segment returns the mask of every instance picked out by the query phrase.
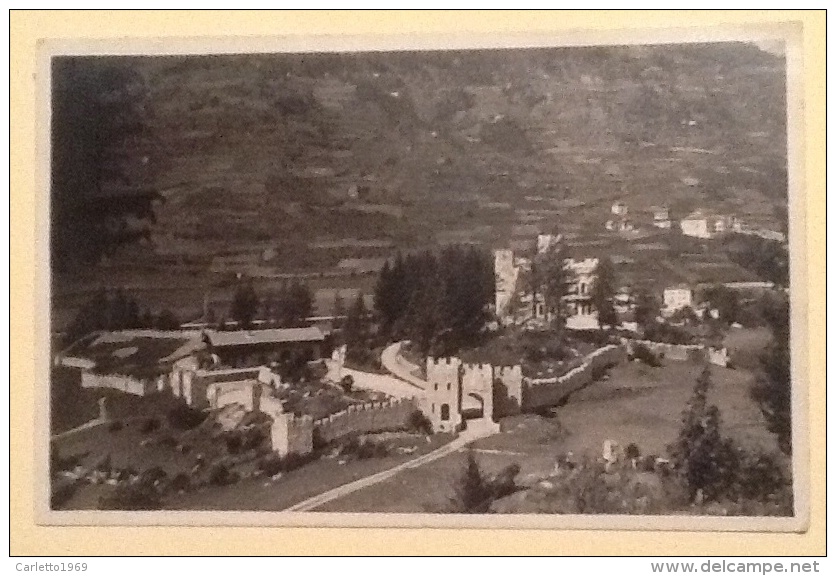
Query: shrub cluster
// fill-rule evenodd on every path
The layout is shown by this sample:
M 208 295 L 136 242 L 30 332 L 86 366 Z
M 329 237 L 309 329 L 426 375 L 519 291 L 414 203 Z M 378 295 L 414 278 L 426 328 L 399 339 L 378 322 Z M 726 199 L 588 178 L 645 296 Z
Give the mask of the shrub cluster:
M 169 411 L 167 415 L 167 420 L 172 427 L 181 430 L 188 430 L 194 428 L 203 422 L 207 415 L 202 411 L 191 407 L 185 404 L 178 404 Z
M 645 344 L 637 343 L 633 348 L 632 354 L 630 358 L 631 360 L 636 359 L 651 367 L 658 367 L 663 365 L 657 355 L 650 350 Z

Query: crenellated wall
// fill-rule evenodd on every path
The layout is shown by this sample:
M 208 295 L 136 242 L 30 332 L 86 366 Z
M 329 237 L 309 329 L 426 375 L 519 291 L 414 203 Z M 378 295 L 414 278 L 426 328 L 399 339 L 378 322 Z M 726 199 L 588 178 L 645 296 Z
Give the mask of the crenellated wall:
M 351 405 L 344 410 L 313 422 L 313 426 L 322 441 L 329 442 L 351 434 L 358 434 L 405 428 L 408 424 L 411 415 L 418 407 L 417 401 L 410 398 Z
M 623 361 L 626 357 L 626 350 L 620 345 L 610 345 L 596 350 L 587 356 L 581 365 L 558 377 L 546 379 L 524 379 L 522 397 L 522 410 L 526 411 L 558 405 L 564 401 L 570 394 L 591 383 L 597 370 Z

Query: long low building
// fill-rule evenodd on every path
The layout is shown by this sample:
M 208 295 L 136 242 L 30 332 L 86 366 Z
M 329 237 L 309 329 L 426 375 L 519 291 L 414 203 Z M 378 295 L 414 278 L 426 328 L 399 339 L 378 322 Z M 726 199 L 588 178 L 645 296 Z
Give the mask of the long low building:
M 206 333 L 206 340 L 209 350 L 219 358 L 224 365 L 235 366 L 257 365 L 294 360 L 312 361 L 320 359 L 326 335 L 318 326 L 297 328 L 281 328 L 257 330 L 213 331 Z

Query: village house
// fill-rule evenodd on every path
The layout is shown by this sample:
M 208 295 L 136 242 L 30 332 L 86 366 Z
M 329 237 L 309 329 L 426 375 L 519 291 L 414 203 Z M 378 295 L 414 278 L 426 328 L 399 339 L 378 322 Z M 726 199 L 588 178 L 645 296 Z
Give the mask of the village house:
M 566 267 L 571 277 L 571 283 L 567 294 L 564 298 L 569 316 L 566 319 L 566 327 L 572 329 L 595 329 L 599 328 L 598 319 L 598 314 L 591 301 L 591 294 L 592 286 L 595 280 L 595 273 L 599 262 L 598 258 L 586 258 L 580 261 L 570 258 L 565 261 Z
M 661 311 L 663 316 L 669 316 L 678 310 L 688 307 L 693 307 L 693 291 L 689 286 L 683 284 L 666 288 L 663 290 L 663 307 Z
M 283 362 L 291 360 L 312 361 L 320 359 L 326 337 L 324 332 L 318 327 L 264 329 L 260 330 L 214 331 L 206 332 L 206 341 L 209 351 L 217 356 L 224 365 L 236 367 L 264 365 L 274 362 Z
M 732 231 L 739 227 L 737 217 L 722 215 L 711 213 L 701 210 L 696 210 L 680 221 L 680 225 L 683 235 L 704 239 L 710 239 L 724 233 Z
M 56 356 L 54 364 L 79 370 L 82 388 L 112 388 L 132 395 L 143 396 L 163 390 L 168 386 L 172 372 L 197 367 L 196 355 L 205 348 L 200 331 L 178 330 L 168 331 L 144 329 L 97 332 L 84 337 Z
M 669 214 L 669 209 L 665 206 L 655 206 L 651 208 L 653 215 L 653 226 L 662 229 L 671 229 L 671 222 Z

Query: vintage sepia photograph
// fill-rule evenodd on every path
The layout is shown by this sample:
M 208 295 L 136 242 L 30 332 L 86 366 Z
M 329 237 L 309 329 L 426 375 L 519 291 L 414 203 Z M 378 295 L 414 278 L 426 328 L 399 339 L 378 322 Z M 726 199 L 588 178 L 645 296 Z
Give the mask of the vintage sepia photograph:
M 288 525 L 468 526 L 619 527 L 798 531 L 807 513 L 806 464 L 805 376 L 796 363 L 799 302 L 792 282 L 804 260 L 790 257 L 804 230 L 792 170 L 790 44 L 781 37 L 683 40 L 525 45 L 337 49 L 325 43 L 293 48 L 167 52 L 163 43 L 142 51 L 52 48 L 46 59 L 48 307 L 48 383 L 43 396 L 41 509 L 48 524 L 237 523 Z

